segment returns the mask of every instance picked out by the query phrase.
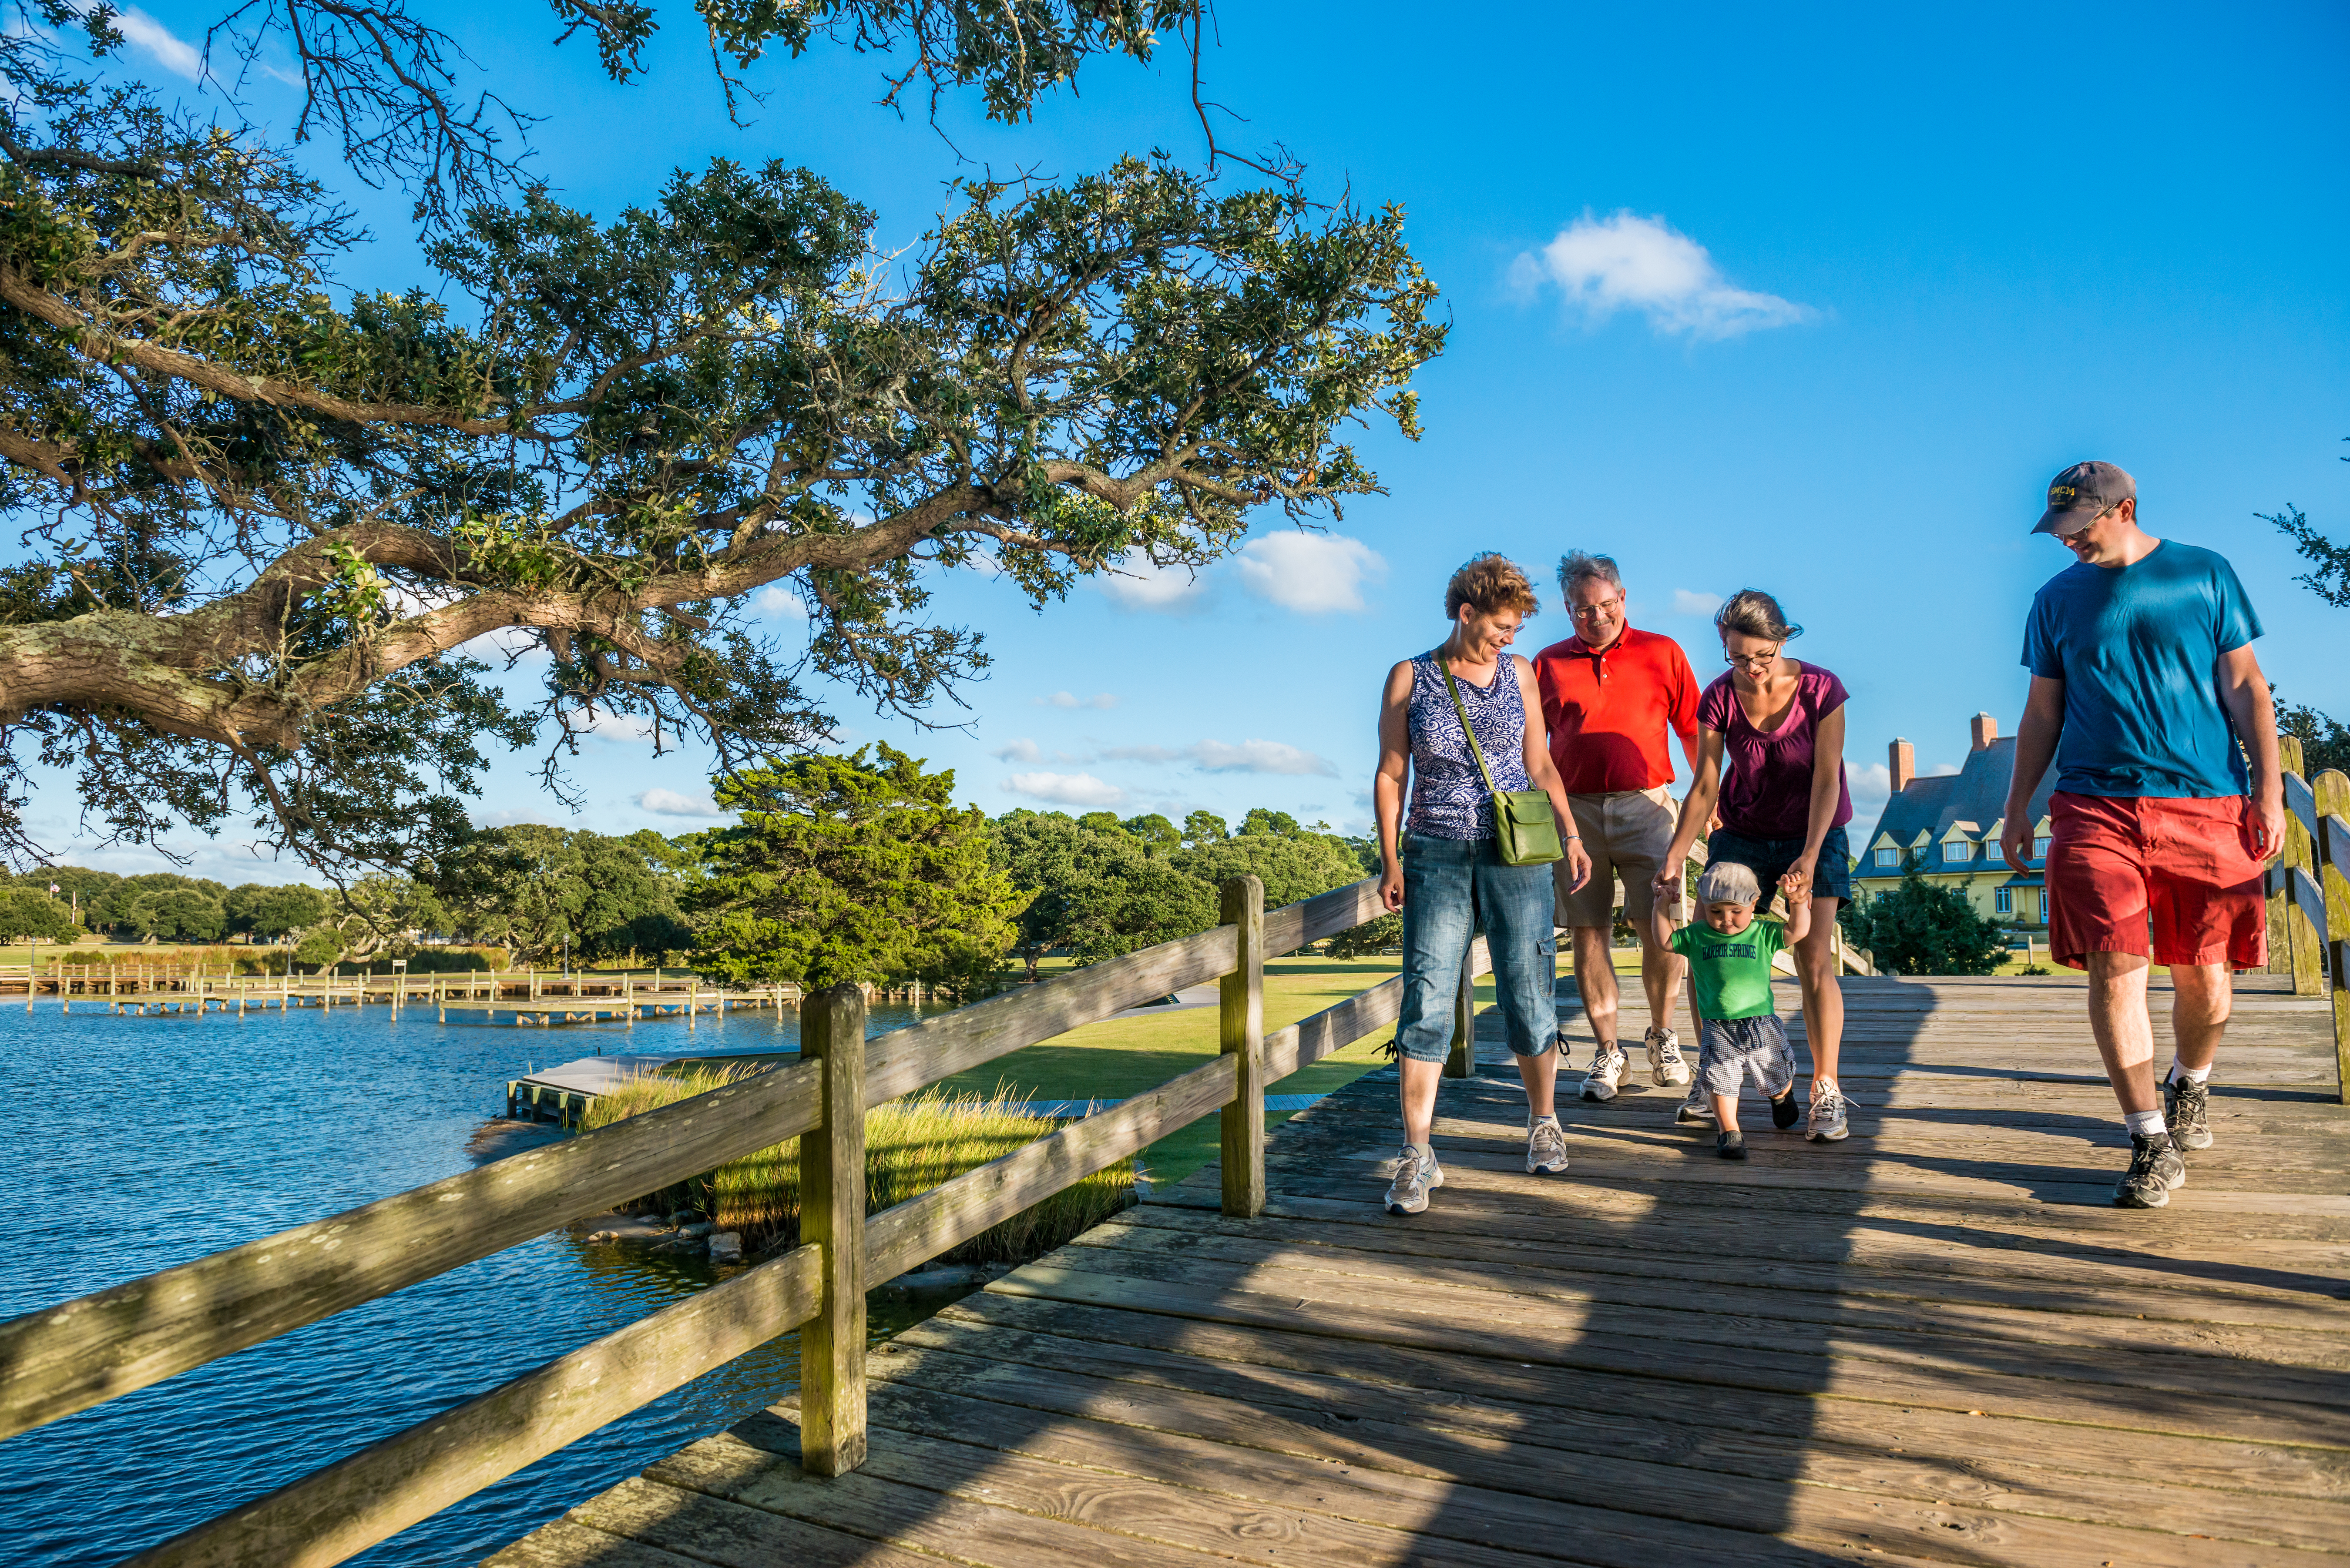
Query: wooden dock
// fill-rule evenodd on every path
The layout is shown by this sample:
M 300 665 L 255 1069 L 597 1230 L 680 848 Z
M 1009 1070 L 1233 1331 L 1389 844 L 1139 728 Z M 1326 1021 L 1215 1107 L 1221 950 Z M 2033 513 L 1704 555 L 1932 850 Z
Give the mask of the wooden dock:
M 1266 1155 L 1270 1200 L 1258 1219 L 1227 1218 L 1213 1167 L 870 1353 L 870 1449 L 861 1468 L 830 1480 L 803 1471 L 795 1402 L 685 1449 L 492 1558 L 497 1568 L 679 1568 L 697 1564 L 1255 1564 L 1266 1568 L 1367 1568 L 1367 1564 L 2012 1563 L 2042 1568 L 2345 1568 L 2350 1541 L 2350 1110 L 2337 1101 L 2328 1002 L 2247 975 L 2213 1088 L 2214 1148 L 2189 1156 L 2189 1184 L 2156 1213 L 2107 1206 L 2126 1146 L 2088 1033 L 2077 980 L 1846 981 L 1850 1140 L 1814 1147 L 1749 1116 L 1750 1161 L 1717 1161 L 1710 1130 L 1672 1126 L 1678 1090 L 1631 1091 L 1607 1107 L 1561 1101 L 1574 1168 L 1560 1179 L 1523 1173 L 1523 1094 L 1484 1024 L 1475 1075 L 1444 1083 L 1436 1137 L 1447 1179 L 1423 1217 L 1389 1220 L 1378 1203 L 1398 1136 L 1391 1072 L 1375 1073 L 1282 1127 Z M 1628 993 L 1625 1039 L 1646 1024 Z
M 400 1012 L 429 1006 L 444 1023 L 450 1013 L 504 1014 L 515 1024 L 551 1025 L 682 1016 L 692 1029 L 701 1016 L 749 1008 L 797 1006 L 802 989 L 791 981 L 736 990 L 712 984 L 691 973 L 511 971 L 338 975 L 238 975 L 198 967 L 125 964 L 57 964 L 45 972 L 31 964 L 15 976 L 0 971 L 0 995 L 23 997 L 27 1012 L 53 1002 L 60 1013 L 98 1010 L 119 1015 L 163 1016 L 380 1005 Z

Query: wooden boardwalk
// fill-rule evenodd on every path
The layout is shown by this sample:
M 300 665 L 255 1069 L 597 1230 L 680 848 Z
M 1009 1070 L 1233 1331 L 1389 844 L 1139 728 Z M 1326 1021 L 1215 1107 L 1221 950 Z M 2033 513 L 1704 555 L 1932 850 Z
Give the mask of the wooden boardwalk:
M 500 1568 L 683 1568 L 687 1564 L 1051 1565 L 1254 1563 L 1265 1568 L 1923 1563 L 2094 1568 L 2350 1564 L 2350 1112 L 2336 1103 L 2326 1007 L 2246 976 L 2211 1101 L 2215 1147 L 2189 1157 L 2190 1183 L 2154 1214 L 2106 1207 L 2126 1147 L 2087 1034 L 2077 981 L 1846 981 L 1854 1137 L 1828 1148 L 1745 1117 L 1755 1156 L 1742 1166 L 1713 1158 L 1711 1130 L 1672 1127 L 1677 1091 L 1630 1092 L 1610 1106 L 1563 1105 L 1574 1168 L 1561 1179 L 1523 1174 L 1523 1096 L 1498 1044 L 1481 1042 L 1479 1075 L 1445 1084 L 1436 1138 L 1448 1179 L 1424 1217 L 1391 1220 L 1377 1203 L 1398 1136 L 1391 1073 L 1376 1073 L 1284 1127 L 1272 1146 L 1266 1215 L 1223 1218 L 1211 1169 L 875 1350 L 868 1462 L 838 1480 L 803 1475 L 789 1403 L 686 1449 L 492 1558 Z

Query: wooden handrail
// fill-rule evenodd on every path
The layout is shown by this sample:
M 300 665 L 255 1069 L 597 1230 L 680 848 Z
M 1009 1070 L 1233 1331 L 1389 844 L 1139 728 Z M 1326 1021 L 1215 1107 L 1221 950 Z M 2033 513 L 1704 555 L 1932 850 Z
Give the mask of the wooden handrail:
M 782 1332 L 802 1326 L 803 1408 L 820 1411 L 804 1445 L 810 1468 L 833 1474 L 855 1468 L 864 1455 L 863 1293 L 1215 1109 L 1225 1109 L 1227 1159 L 1262 1174 L 1263 1113 L 1232 1121 L 1245 1085 L 1284 1075 L 1393 1019 L 1402 986 L 1392 981 L 1265 1038 L 1260 1025 L 1263 961 L 1348 929 L 1381 912 L 1375 878 L 1260 916 L 1261 888 L 1251 877 L 1226 887 L 1226 923 L 866 1042 L 862 995 L 845 986 L 809 1000 L 806 1058 L 599 1130 L 0 1324 L 0 1438 L 162 1379 L 795 1135 L 803 1144 L 804 1244 L 785 1254 L 149 1551 L 140 1563 L 337 1563 Z M 1084 1119 L 869 1220 L 863 1217 L 862 1117 L 848 1107 L 869 1107 L 1141 1002 L 1225 975 L 1225 1054 L 1150 1092 Z

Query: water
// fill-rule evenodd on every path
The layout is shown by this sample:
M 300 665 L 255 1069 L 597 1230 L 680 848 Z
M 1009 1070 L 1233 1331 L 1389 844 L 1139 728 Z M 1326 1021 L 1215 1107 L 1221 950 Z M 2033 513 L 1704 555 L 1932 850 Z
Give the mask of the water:
M 183 1018 L 109 1017 L 94 1002 L 62 1018 L 54 1001 L 32 1012 L 0 1006 L 0 1096 L 12 1109 L 11 1181 L 0 1186 L 0 1232 L 12 1245 L 0 1282 L 0 1318 L 41 1308 L 469 1168 L 468 1141 L 503 1110 L 505 1078 L 600 1051 L 717 1051 L 796 1047 L 796 1013 L 744 1012 L 689 1033 L 681 1021 L 547 1031 L 435 1021 L 424 1007 L 392 1021 L 386 1007 Z M 0 1563 L 108 1564 L 474 1396 L 714 1282 L 707 1264 L 591 1250 L 567 1228 L 0 1445 Z M 697 1437 L 723 1428 L 795 1386 L 797 1343 L 786 1334 L 353 1560 L 374 1567 L 471 1563 Z M 874 1031 L 900 1027 L 924 1009 L 876 1003 Z M 913 1314 L 876 1301 L 876 1334 L 902 1326 Z

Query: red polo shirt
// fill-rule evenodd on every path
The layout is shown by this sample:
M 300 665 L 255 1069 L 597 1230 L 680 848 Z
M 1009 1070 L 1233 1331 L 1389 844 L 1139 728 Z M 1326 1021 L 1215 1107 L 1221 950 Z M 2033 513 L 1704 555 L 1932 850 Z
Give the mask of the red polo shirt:
M 1668 728 L 1689 744 L 1694 742 L 1699 686 L 1684 652 L 1673 639 L 1627 627 L 1610 647 L 1596 653 L 1576 636 L 1543 649 L 1533 660 L 1553 759 L 1568 794 L 1592 794 L 1649 789 L 1673 782 L 1677 774 L 1668 751 Z

